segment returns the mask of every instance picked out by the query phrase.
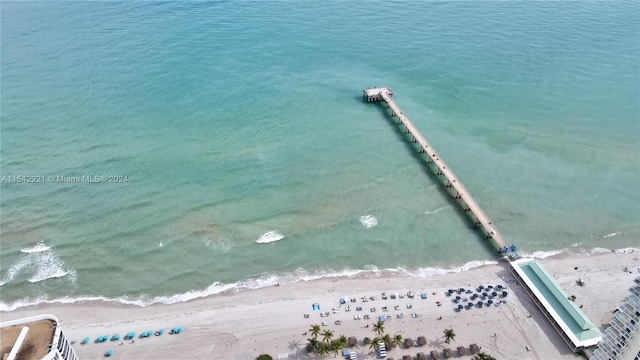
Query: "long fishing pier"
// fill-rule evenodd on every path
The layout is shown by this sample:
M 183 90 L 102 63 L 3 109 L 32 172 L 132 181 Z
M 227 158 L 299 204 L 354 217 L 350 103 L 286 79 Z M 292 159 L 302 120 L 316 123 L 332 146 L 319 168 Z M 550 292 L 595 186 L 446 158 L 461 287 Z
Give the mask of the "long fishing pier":
M 427 162 L 434 165 L 435 175 L 444 177 L 444 184 L 450 191 L 457 201 L 462 207 L 464 211 L 471 214 L 476 226 L 482 228 L 486 235 L 487 239 L 491 239 L 499 249 L 500 253 L 505 255 L 508 259 L 513 260 L 519 258 L 514 245 L 509 244 L 500 232 L 449 167 L 436 151 L 422 135 L 395 102 L 392 98 L 393 92 L 389 87 L 364 88 L 363 100 L 367 102 L 376 102 L 383 101 L 391 111 L 391 116 L 397 124 L 404 126 L 404 133 L 410 135 L 412 144 L 418 144 L 420 153 L 428 155 Z

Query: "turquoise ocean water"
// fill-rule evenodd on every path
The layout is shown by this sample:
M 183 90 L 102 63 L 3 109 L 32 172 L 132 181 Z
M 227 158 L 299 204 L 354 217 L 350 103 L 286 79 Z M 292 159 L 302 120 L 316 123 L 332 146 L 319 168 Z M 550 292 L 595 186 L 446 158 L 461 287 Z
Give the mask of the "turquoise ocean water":
M 420 161 L 379 106 L 361 102 L 363 87 L 390 85 L 397 102 L 457 174 L 504 235 L 526 254 L 547 254 L 559 251 L 589 252 L 640 245 L 640 5 L 637 1 L 449 2 L 272 2 L 1 2 L 1 204 L 0 309 L 6 310 L 41 301 L 103 299 L 140 304 L 176 302 L 229 289 L 251 288 L 330 275 L 365 273 L 375 277 L 383 268 L 417 276 L 472 266 L 498 258 Z M 123 176 L 124 183 L 83 183 L 82 177 Z M 44 183 L 15 183 L 20 176 L 40 176 Z

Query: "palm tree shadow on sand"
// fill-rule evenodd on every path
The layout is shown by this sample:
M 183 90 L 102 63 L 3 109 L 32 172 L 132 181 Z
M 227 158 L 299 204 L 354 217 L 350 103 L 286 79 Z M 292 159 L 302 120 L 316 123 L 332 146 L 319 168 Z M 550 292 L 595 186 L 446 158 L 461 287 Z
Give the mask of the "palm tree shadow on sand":
M 300 345 L 301 340 L 293 340 L 289 343 L 288 347 L 289 349 L 297 352 L 301 347 L 301 343 Z
M 435 339 L 437 340 L 433 340 L 429 341 L 429 346 L 437 348 L 444 348 L 444 341 L 440 338 Z

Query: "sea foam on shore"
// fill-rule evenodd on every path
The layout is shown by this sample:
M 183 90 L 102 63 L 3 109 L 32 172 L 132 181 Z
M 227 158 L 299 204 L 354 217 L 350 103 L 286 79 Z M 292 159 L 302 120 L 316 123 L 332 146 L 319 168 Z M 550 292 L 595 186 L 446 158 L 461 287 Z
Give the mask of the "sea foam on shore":
M 434 267 L 422 267 L 410 269 L 400 267 L 381 269 L 373 265 L 367 266 L 363 269 L 347 269 L 337 270 L 329 269 L 310 272 L 306 269 L 300 268 L 292 272 L 281 274 L 268 273 L 258 277 L 227 284 L 216 282 L 204 289 L 193 290 L 179 294 L 151 297 L 143 295 L 136 297 L 127 296 L 112 298 L 101 296 L 87 296 L 65 297 L 52 299 L 44 298 L 26 299 L 12 303 L 0 302 L 0 311 L 11 311 L 21 308 L 43 304 L 65 304 L 91 302 L 101 302 L 130 305 L 145 307 L 156 304 L 174 304 L 219 294 L 236 293 L 249 290 L 253 290 L 275 285 L 317 280 L 324 278 L 376 278 L 388 276 L 396 276 L 422 278 L 427 278 L 437 275 L 445 275 L 451 273 L 459 273 L 486 266 L 498 264 L 500 260 L 478 260 L 468 262 L 460 266 L 453 266 L 448 268 Z M 579 252 L 567 250 L 559 251 L 537 252 L 525 256 L 542 259 L 562 255 L 587 256 L 611 253 L 628 253 L 640 250 L 636 248 L 609 249 L 598 248 L 585 252 Z

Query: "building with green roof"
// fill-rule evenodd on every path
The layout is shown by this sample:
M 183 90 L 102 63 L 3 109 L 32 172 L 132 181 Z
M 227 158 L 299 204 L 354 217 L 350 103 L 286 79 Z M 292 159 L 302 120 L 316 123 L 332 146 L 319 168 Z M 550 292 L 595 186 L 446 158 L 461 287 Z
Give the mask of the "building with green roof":
M 570 298 L 542 265 L 536 259 L 520 259 L 510 263 L 510 270 L 537 306 L 569 347 L 575 352 L 595 345 L 602 340 L 602 335 L 597 328 Z

